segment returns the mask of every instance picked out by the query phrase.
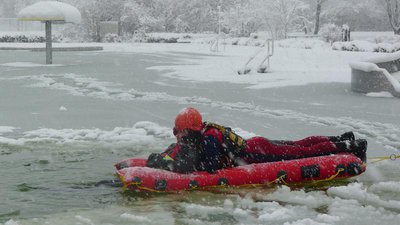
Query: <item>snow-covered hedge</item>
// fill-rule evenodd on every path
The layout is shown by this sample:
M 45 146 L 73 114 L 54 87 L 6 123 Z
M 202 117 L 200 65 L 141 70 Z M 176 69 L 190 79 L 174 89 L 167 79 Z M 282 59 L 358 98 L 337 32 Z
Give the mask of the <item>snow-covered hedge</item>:
M 202 34 L 186 33 L 147 33 L 143 36 L 145 36 L 144 40 L 145 42 L 154 43 L 193 43 L 197 41 L 195 40 L 202 40 L 207 39 L 206 43 L 209 43 L 211 39 L 216 35 L 214 34 L 210 34 L 206 33 Z
M 103 40 L 105 42 L 136 42 L 159 43 L 187 43 L 206 44 L 210 44 L 216 41 L 218 36 L 213 33 L 138 33 L 131 36 L 123 36 L 121 37 L 114 34 L 107 34 Z M 218 39 L 220 44 L 232 45 L 253 46 L 260 46 L 265 44 L 266 39 L 255 34 L 253 34 L 249 37 L 230 37 L 226 35 L 221 35 Z
M 394 35 L 393 32 L 351 32 L 351 39 L 354 41 L 348 42 L 337 42 L 333 43 L 332 48 L 333 50 L 348 51 L 376 52 L 390 53 L 400 51 L 400 35 Z
M 175 37 L 166 38 L 164 37 L 148 37 L 146 41 L 149 43 L 177 43 L 179 38 Z
M 135 34 L 127 36 L 119 36 L 115 34 L 106 34 L 103 40 L 105 42 L 137 42 L 158 43 L 171 43 L 186 42 L 190 42 L 193 40 L 191 34 L 173 33 L 143 33 L 139 32 Z
M 10 35 L 3 35 L 5 36 L 0 36 L 0 42 L 45 42 L 45 37 L 41 36 L 17 35 L 14 36 Z
M 40 34 L 36 34 L 26 33 L 26 34 L 16 32 L 18 33 L 0 33 L 0 42 L 11 42 L 30 43 L 38 43 L 45 42 L 45 36 Z M 58 35 L 53 35 L 53 37 L 52 37 L 54 42 L 60 42 L 62 41 L 62 37 Z
M 333 43 L 332 48 L 333 50 L 350 51 L 371 52 L 375 52 L 392 53 L 398 51 L 400 51 L 400 44 L 399 42 L 395 43 L 373 43 L 366 41 L 353 41 L 349 42 L 337 42 Z

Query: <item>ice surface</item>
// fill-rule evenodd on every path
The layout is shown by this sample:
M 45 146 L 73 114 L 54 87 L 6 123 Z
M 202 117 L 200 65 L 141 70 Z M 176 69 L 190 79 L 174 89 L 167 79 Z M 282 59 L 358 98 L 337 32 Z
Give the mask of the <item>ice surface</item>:
M 62 66 L 64 65 L 58 64 L 49 64 L 51 65 L 44 64 L 40 64 L 29 62 L 14 62 L 12 63 L 8 63 L 0 64 L 0 66 L 15 67 L 53 67 Z
M 175 140 L 171 130 L 173 119 L 182 107 L 192 105 L 199 109 L 205 119 L 229 126 L 246 138 L 257 135 L 286 138 L 325 133 L 335 135 L 352 129 L 358 138 L 366 138 L 369 142 L 369 156 L 386 155 L 397 151 L 400 144 L 397 98 L 369 98 L 349 92 L 350 61 L 363 61 L 373 53 L 335 52 L 324 46 L 307 49 L 279 48 L 272 60 L 273 73 L 265 74 L 252 73 L 238 78 L 235 71 L 256 48 L 239 46 L 227 48 L 225 52 L 210 53 L 207 45 L 102 44 L 105 48 L 104 52 L 88 53 L 66 53 L 64 67 L 11 67 L 3 64 L 15 62 L 14 57 L 1 57 L 1 77 L 2 103 L 0 131 L 0 146 L 2 177 L 1 189 L 3 210 L 18 205 L 22 219 L 12 216 L 7 225 L 74 224 L 196 224 L 371 224 L 389 225 L 399 222 L 399 160 L 368 164 L 366 173 L 358 177 L 354 183 L 324 191 L 291 189 L 284 186 L 273 189 L 233 189 L 232 194 L 193 192 L 147 198 L 138 198 L 121 195 L 118 189 L 95 187 L 91 184 L 101 179 L 112 179 L 113 164 L 124 158 L 147 156 L 151 151 L 158 152 Z M 35 62 L 34 53 L 24 52 L 17 60 Z M 27 192 L 16 192 L 22 181 L 35 188 Z M 134 61 L 153 69 L 141 71 Z M 106 125 L 100 125 L 106 119 L 112 120 Z M 161 61 L 173 57 L 176 61 Z M 118 114 L 126 109 L 127 114 Z M 154 71 L 162 73 L 154 76 Z M 96 109 L 84 116 L 92 108 Z M 40 204 L 46 207 L 35 207 Z

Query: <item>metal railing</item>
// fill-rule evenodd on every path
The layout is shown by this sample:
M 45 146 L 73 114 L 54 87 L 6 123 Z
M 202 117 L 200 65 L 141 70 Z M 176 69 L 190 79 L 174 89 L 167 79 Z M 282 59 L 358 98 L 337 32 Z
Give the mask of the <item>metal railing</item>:
M 242 69 L 240 69 L 237 71 L 239 75 L 243 75 L 248 73 L 251 72 L 251 68 L 249 66 L 250 62 L 252 62 L 258 55 L 262 54 L 263 56 L 263 60 L 258 64 L 257 71 L 259 73 L 266 73 L 269 71 L 270 67 L 270 57 L 272 57 L 274 52 L 274 40 L 272 39 L 267 39 L 264 45 L 260 48 L 247 60 Z

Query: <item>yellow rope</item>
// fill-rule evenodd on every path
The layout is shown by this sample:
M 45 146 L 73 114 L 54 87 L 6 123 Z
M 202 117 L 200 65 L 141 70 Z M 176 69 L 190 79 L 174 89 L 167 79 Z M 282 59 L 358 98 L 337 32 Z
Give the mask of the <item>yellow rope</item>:
M 270 182 L 261 184 L 246 184 L 234 186 L 239 188 L 241 187 L 245 187 L 252 186 L 250 187 L 268 186 L 274 183 L 282 182 L 283 184 L 288 185 L 290 185 L 285 181 L 284 177 L 287 175 L 283 175 Z M 142 187 L 140 182 L 132 182 L 127 184 L 124 183 L 122 190 L 122 192 L 126 191 L 127 189 L 128 184 L 131 186 L 136 186 L 138 189 L 152 192 L 159 193 L 164 193 L 169 191 L 162 191 L 143 186 Z M 199 186 L 194 186 L 188 189 L 184 189 L 187 190 L 192 190 L 211 189 L 225 188 L 230 185 L 223 184 L 225 185 L 217 185 L 201 187 Z
M 125 180 L 123 175 L 119 174 L 115 174 L 117 177 L 118 175 L 118 178 L 122 181 L 123 185 L 122 188 L 122 192 L 125 192 L 127 189 L 127 184 L 123 181 Z
M 279 180 L 280 181 L 284 184 L 288 186 L 289 184 L 285 181 L 284 177 L 287 175 L 283 175 L 278 178 Z
M 142 186 L 138 186 L 139 189 L 153 192 L 158 193 L 164 193 L 167 191 L 161 191 L 146 187 Z
M 386 160 L 395 160 L 399 158 L 400 158 L 400 155 L 391 154 L 390 156 L 385 156 L 375 157 L 371 157 L 367 159 L 376 160 L 371 162 L 371 163 L 375 163 Z
M 322 182 L 326 181 L 330 181 L 337 177 L 340 173 L 344 171 L 344 168 L 339 168 L 337 172 L 335 172 L 337 173 L 331 176 L 331 177 L 321 180 L 318 180 L 312 182 L 315 183 L 313 184 Z

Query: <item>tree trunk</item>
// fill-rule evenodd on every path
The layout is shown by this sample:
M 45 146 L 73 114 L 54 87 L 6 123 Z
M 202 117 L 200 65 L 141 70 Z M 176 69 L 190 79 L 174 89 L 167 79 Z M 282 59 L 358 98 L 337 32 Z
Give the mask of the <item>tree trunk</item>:
M 320 0 L 317 0 L 316 12 L 315 17 L 315 22 L 314 33 L 316 36 L 319 32 L 320 24 L 320 16 L 322 8 L 322 2 L 324 1 Z
M 100 22 L 96 22 L 96 29 L 95 38 L 95 42 L 101 42 L 100 29 Z
M 395 35 L 400 35 L 400 1 L 398 0 L 386 0 L 388 17 L 389 17 L 389 21 L 391 25 Z

